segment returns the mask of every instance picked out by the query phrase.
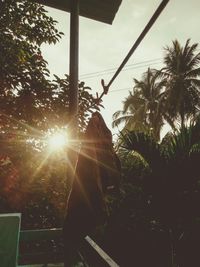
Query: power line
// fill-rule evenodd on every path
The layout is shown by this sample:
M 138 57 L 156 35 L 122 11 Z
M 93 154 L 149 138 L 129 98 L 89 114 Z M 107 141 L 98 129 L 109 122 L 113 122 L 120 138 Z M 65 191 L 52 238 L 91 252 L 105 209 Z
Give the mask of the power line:
M 114 89 L 109 91 L 109 93 L 113 93 L 121 91 L 130 90 L 134 89 L 132 88 L 134 87 L 125 87 L 127 88 Z M 130 69 L 134 69 L 144 67 L 149 65 L 142 65 L 144 66 L 139 66 L 134 68 L 130 68 Z M 134 64 L 130 64 L 126 66 L 128 66 L 138 64 L 140 63 L 136 63 Z M 155 61 L 159 59 L 160 58 L 152 60 L 148 60 L 150 61 L 154 61 L 155 60 Z M 162 62 L 157 62 L 159 63 L 152 63 L 151 65 L 157 64 Z M 200 51 L 200 49 L 197 49 L 197 51 Z M 142 61 L 145 62 L 149 62 L 147 61 Z
M 132 69 L 136 69 L 148 66 L 150 66 L 163 63 L 163 58 L 154 58 L 156 59 L 152 59 L 138 62 L 126 65 L 122 70 L 123 71 L 127 71 Z M 106 75 L 114 73 L 117 68 L 108 68 L 110 69 L 106 69 L 99 71 L 88 73 L 87 73 L 80 75 L 80 78 L 83 79 L 89 79 L 97 77 L 104 75 Z M 148 64 L 142 65 L 145 63 L 150 63 Z M 197 49 L 197 51 L 200 51 L 200 49 Z
M 125 87 L 127 88 L 114 89 L 109 91 L 109 93 L 113 93 L 121 91 L 130 90 L 134 89 L 132 88 L 134 87 Z M 134 64 L 130 64 L 126 66 L 136 65 L 137 63 L 137 65 L 140 64 L 143 62 L 153 61 L 156 60 L 155 61 L 160 59 L 162 58 L 157 58 L 159 59 L 154 59 L 145 61 L 143 61 L 140 63 L 139 62 Z M 147 66 L 149 65 L 142 65 L 144 66 L 140 66 L 133 68 L 129 68 L 131 69 L 135 69 Z M 152 63 L 151 65 L 157 64 L 162 62 L 157 62 L 159 63 Z M 200 49 L 197 49 L 197 51 L 200 51 Z
M 146 64 L 139 66 L 127 68 L 122 70 L 123 71 L 127 71 L 131 70 L 136 69 L 147 67 L 154 65 L 157 65 L 162 63 L 162 61 L 161 61 L 159 62 L 158 62 Z M 116 71 L 109 71 L 107 72 L 101 73 L 94 75 L 89 76 L 89 75 L 86 77 L 82 77 L 82 76 L 81 74 L 80 78 L 85 80 L 87 79 L 91 79 L 96 77 L 108 75 L 113 73 Z
M 130 87 L 126 87 L 128 88 L 122 88 L 114 90 L 110 90 L 109 93 L 114 93 L 120 91 L 131 90 L 133 88 Z
M 125 65 L 125 68 L 128 68 L 133 66 L 137 66 L 145 63 L 152 63 L 156 61 L 162 62 L 161 61 L 162 58 L 157 58 L 155 59 L 147 60 L 134 63 L 130 64 L 129 63 L 126 67 Z M 117 66 L 116 68 L 111 68 L 100 71 L 93 72 L 91 73 L 86 73 L 79 76 L 83 78 L 84 78 L 84 77 L 98 74 L 108 72 L 110 73 L 111 71 L 115 72 L 113 71 L 117 70 Z

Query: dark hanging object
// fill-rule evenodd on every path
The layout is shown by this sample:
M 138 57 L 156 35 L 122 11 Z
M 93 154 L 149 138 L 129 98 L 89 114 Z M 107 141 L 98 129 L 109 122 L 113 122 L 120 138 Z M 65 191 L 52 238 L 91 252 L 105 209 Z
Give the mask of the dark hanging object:
M 77 250 L 81 240 L 95 228 L 99 224 L 104 223 L 107 216 L 107 211 L 104 197 L 109 191 L 118 192 L 120 175 L 120 162 L 113 149 L 112 139 L 112 135 L 110 131 L 107 127 L 101 115 L 97 112 L 95 112 L 89 122 L 86 130 L 85 135 L 79 155 L 74 179 L 71 192 L 67 204 L 67 213 L 64 224 L 64 237 L 66 261 L 73 257 L 73 253 Z

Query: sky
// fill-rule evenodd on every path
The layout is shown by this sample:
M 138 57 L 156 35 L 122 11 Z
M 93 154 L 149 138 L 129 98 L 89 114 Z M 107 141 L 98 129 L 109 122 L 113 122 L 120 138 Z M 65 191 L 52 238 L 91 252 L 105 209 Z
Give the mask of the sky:
M 123 0 L 112 25 L 110 25 L 85 18 L 80 17 L 79 58 L 79 80 L 84 81 L 86 85 L 91 87 L 94 95 L 102 92 L 101 79 L 104 79 L 106 84 L 110 81 L 114 73 L 125 57 L 161 2 L 161 0 Z M 112 121 L 112 116 L 115 111 L 121 110 L 123 106 L 122 102 L 129 94 L 133 86 L 133 78 L 140 79 L 143 73 L 150 67 L 160 69 L 163 65 L 164 47 L 171 45 L 173 40 L 177 39 L 183 46 L 189 37 L 192 43 L 200 43 L 200 29 L 199 31 L 200 19 L 199 13 L 200 7 L 200 0 L 170 0 L 165 8 L 140 45 L 130 59 L 123 70 L 112 85 L 108 94 L 103 97 L 103 102 L 104 108 L 101 112 L 108 127 L 116 134 L 118 129 L 112 129 L 111 125 Z M 65 34 L 57 45 L 43 45 L 42 50 L 44 57 L 48 62 L 51 73 L 63 77 L 65 73 L 69 73 L 69 30 L 70 18 L 69 13 L 50 8 L 46 8 L 51 16 L 58 22 L 57 28 Z

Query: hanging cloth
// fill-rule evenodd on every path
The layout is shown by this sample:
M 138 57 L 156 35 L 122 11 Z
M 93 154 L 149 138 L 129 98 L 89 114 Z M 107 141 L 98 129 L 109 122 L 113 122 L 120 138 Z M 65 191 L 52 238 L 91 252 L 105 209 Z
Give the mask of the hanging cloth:
M 105 199 L 105 195 L 110 191 L 114 192 L 118 192 L 119 188 L 120 170 L 120 162 L 113 148 L 112 137 L 111 131 L 107 127 L 100 113 L 95 111 L 89 121 L 81 147 L 76 168 L 75 175 L 67 205 L 67 212 L 64 224 L 64 232 L 65 252 L 73 247 L 76 247 L 79 241 L 93 230 L 96 226 L 105 222 L 107 215 L 107 211 Z

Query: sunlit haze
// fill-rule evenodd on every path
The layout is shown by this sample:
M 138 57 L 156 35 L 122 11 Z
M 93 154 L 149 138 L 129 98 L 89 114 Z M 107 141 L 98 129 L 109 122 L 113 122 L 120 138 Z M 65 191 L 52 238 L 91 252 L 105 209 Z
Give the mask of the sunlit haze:
M 65 133 L 54 133 L 50 135 L 49 134 L 48 141 L 48 148 L 52 151 L 57 151 L 62 149 L 66 146 L 68 141 L 67 136 L 67 134 Z

